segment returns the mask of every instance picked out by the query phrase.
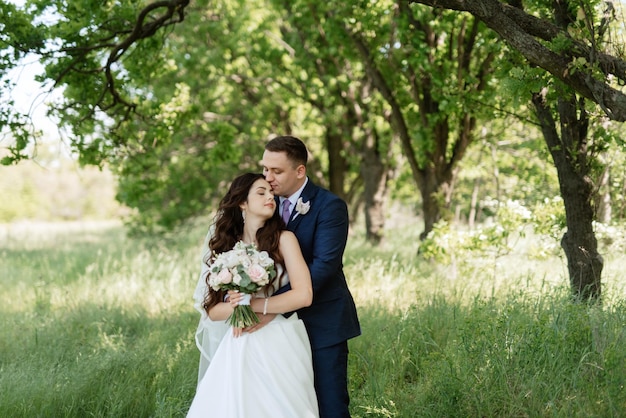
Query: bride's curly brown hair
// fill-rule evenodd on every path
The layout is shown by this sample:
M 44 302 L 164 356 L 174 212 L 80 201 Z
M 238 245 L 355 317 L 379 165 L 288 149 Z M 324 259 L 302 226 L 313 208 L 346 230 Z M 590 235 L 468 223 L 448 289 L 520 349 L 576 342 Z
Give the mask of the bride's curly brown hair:
M 217 254 L 231 250 L 238 241 L 242 239 L 243 234 L 244 220 L 240 205 L 246 201 L 251 188 L 256 181 L 264 178 L 263 174 L 255 173 L 244 173 L 233 180 L 228 191 L 219 204 L 214 221 L 214 232 L 208 244 L 210 251 L 203 261 L 209 266 Z M 279 251 L 279 244 L 281 232 L 287 228 L 276 210 L 274 213 L 256 233 L 257 250 L 266 251 L 274 261 L 276 265 L 283 265 L 283 259 Z M 208 284 L 208 273 L 205 281 L 209 290 L 205 296 L 203 306 L 206 312 L 218 303 L 223 301 L 226 294 L 223 290 L 215 291 Z M 280 279 L 278 275 L 262 289 L 266 296 L 276 281 Z

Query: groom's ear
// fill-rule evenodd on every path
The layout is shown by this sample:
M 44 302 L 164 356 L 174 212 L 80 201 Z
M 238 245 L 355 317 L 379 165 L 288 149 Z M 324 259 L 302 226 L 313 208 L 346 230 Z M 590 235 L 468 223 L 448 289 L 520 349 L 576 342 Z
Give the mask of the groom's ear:
M 297 178 L 299 178 L 300 179 L 305 177 L 306 175 L 306 168 L 305 166 L 301 164 L 296 169 Z

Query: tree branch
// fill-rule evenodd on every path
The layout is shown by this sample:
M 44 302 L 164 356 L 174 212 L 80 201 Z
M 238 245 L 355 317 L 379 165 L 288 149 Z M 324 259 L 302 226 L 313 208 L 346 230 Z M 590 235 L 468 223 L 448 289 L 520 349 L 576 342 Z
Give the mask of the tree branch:
M 586 98 L 600 105 L 609 118 L 618 121 L 626 121 L 626 95 L 604 81 L 595 79 L 591 73 L 592 69 L 578 69 L 574 71 L 569 70 L 574 57 L 583 57 L 588 59 L 595 54 L 600 68 L 606 75 L 611 74 L 622 80 L 626 80 L 626 62 L 607 54 L 599 54 L 587 46 L 571 38 L 568 33 L 547 21 L 536 18 L 515 7 L 502 3 L 497 0 L 412 0 L 413 3 L 418 3 L 434 7 L 467 12 L 482 20 L 486 25 L 497 33 L 530 62 L 544 69 Z M 565 53 L 552 51 L 537 40 L 551 40 L 560 35 L 572 40 L 574 46 Z
M 111 108 L 118 104 L 122 105 L 127 109 L 126 115 L 137 106 L 123 97 L 116 85 L 116 80 L 113 69 L 114 64 L 119 61 L 129 48 L 141 40 L 152 36 L 160 29 L 183 21 L 185 16 L 184 12 L 191 0 L 161 0 L 149 4 L 140 11 L 132 30 L 126 29 L 112 32 L 93 45 L 81 45 L 74 47 L 60 49 L 60 51 L 74 57 L 73 61 L 55 78 L 55 85 L 59 84 L 71 71 L 83 71 L 76 68 L 85 58 L 87 54 L 94 51 L 109 50 L 108 57 L 104 67 L 89 72 L 93 73 L 104 72 L 106 83 L 96 103 L 101 109 L 106 110 Z M 105 105 L 104 101 L 108 92 L 112 98 L 112 103 Z M 114 44 L 113 40 L 121 35 L 125 37 L 119 42 Z M 162 14 L 153 18 L 150 17 L 163 9 Z
M 361 37 L 352 31 L 346 26 L 344 26 L 344 31 L 351 39 L 362 58 L 366 70 L 373 84 L 383 97 L 391 109 L 391 119 L 401 140 L 402 146 L 414 176 L 421 176 L 423 171 L 420 167 L 411 144 L 411 139 L 401 107 L 398 103 L 391 89 L 375 63 L 368 47 Z M 416 178 L 418 184 L 422 179 Z

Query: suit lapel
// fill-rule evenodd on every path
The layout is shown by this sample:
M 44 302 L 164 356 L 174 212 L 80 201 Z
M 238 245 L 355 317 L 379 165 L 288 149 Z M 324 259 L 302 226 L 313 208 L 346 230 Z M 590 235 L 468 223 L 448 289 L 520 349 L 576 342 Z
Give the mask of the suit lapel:
M 318 187 L 309 179 L 308 183 L 303 190 L 300 197 L 304 203 L 310 202 L 311 206 L 310 210 L 313 210 L 314 201 L 318 191 Z M 296 210 L 295 206 L 291 216 L 290 222 L 288 224 L 288 230 L 295 231 L 302 220 L 307 214 L 299 214 L 296 216 Z

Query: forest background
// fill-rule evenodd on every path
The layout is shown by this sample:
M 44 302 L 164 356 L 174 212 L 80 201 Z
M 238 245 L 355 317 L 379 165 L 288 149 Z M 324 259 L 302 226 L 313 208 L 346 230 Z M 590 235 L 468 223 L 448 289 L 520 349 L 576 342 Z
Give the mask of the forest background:
M 1 2 L 3 93 L 1 112 L 4 147 L 1 190 L 3 312 L 7 320 L 2 342 L 2 405 L 8 416 L 175 416 L 183 413 L 193 392 L 193 318 L 188 299 L 195 280 L 197 251 L 216 201 L 231 177 L 244 170 L 256 170 L 265 140 L 276 134 L 294 134 L 304 139 L 312 152 L 310 176 L 348 201 L 353 225 L 345 260 L 365 331 L 351 346 L 353 416 L 479 416 L 620 416 L 626 408 L 624 353 L 624 228 L 626 184 L 624 129 L 623 11 L 621 3 L 601 1 L 538 2 L 392 2 L 169 1 L 61 2 L 43 0 L 23 3 Z M 12 77 L 30 62 L 39 62 L 46 104 L 55 132 L 37 130 L 32 111 L 16 112 Z M 60 228 L 32 221 L 65 221 Z M 156 355 L 161 365 L 146 366 Z M 57 347 L 43 355 L 40 347 Z

